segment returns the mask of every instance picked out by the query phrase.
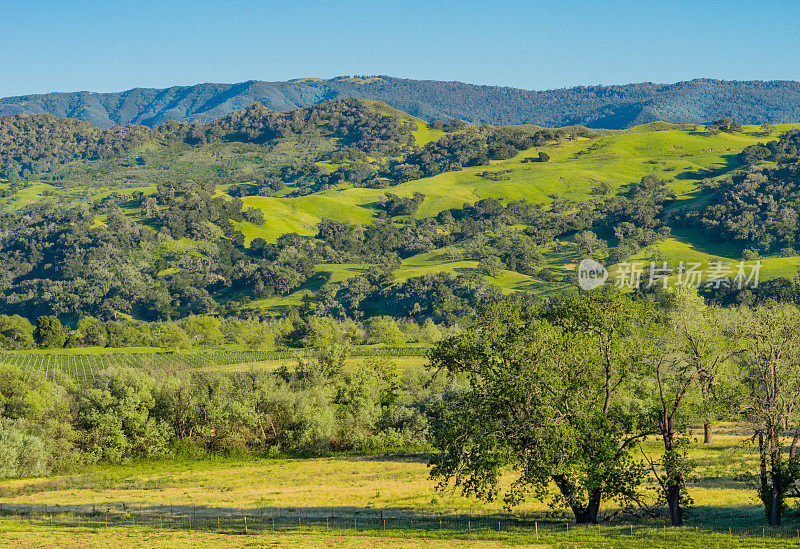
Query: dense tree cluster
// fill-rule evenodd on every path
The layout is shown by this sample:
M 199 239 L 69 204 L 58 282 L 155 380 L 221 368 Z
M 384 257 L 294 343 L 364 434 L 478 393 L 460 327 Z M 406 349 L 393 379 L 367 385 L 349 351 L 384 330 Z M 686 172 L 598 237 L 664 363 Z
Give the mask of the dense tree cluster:
M 330 315 L 337 318 L 359 318 L 382 311 L 391 311 L 394 315 L 423 322 L 427 319 L 452 325 L 462 319 L 471 317 L 482 303 L 495 299 L 501 294 L 498 288 L 476 277 L 444 272 L 410 278 L 404 282 L 393 284 L 390 276 L 383 271 L 376 269 L 365 275 L 351 278 L 339 284 L 324 286 L 316 296 L 317 305 L 316 312 L 320 315 Z
M 356 98 L 346 98 L 284 113 L 272 111 L 257 103 L 210 123 L 192 125 L 186 140 L 194 144 L 218 140 L 263 143 L 292 136 L 314 133 L 342 139 L 348 147 L 372 155 L 395 155 L 403 145 L 410 144 L 413 140 L 411 132 L 417 128 L 414 122 L 401 120 L 400 113 L 383 114 L 375 103 Z
M 44 114 L 29 116 L 0 116 L 0 177 L 16 179 L 46 172 L 59 164 L 80 160 L 90 161 L 120 157 L 148 140 L 164 143 L 184 143 L 195 145 L 222 141 L 248 143 L 270 144 L 289 137 L 306 136 L 321 136 L 340 140 L 342 147 L 357 153 L 379 156 L 397 156 L 401 149 L 413 142 L 412 131 L 416 129 L 416 123 L 401 118 L 401 113 L 391 111 L 383 112 L 378 104 L 355 98 L 347 98 L 285 113 L 272 111 L 257 103 L 213 122 L 188 124 L 169 121 L 153 129 L 142 126 L 113 127 L 109 129 L 100 129 L 81 121 Z
M 682 525 L 685 506 L 691 503 L 686 481 L 694 465 L 687 455 L 691 424 L 708 423 L 711 416 L 739 419 L 746 425 L 759 452 L 759 464 L 752 472 L 769 524 L 778 525 L 789 508 L 786 499 L 798 495 L 800 459 L 793 449 L 800 429 L 797 345 L 800 341 L 800 311 L 796 306 L 774 303 L 725 311 L 707 307 L 693 290 L 684 288 L 662 294 L 660 302 L 640 300 L 610 292 L 593 292 L 576 299 L 564 298 L 524 308 L 501 302 L 485 309 L 465 332 L 443 340 L 431 355 L 431 366 L 469 380 L 446 391 L 440 404 L 431 410 L 431 437 L 439 452 L 432 460 L 432 476 L 460 488 L 466 494 L 490 501 L 500 496 L 508 507 L 519 504 L 529 496 L 571 509 L 578 523 L 599 522 L 602 503 L 645 508 L 643 484 L 648 474 L 658 488 L 658 501 L 666 505 L 673 525 Z M 661 455 L 654 458 L 638 446 L 647 437 L 659 441 Z M 511 483 L 504 478 L 511 471 L 516 476 Z
M 375 345 L 401 346 L 407 344 L 430 344 L 440 340 L 445 329 L 428 318 L 419 323 L 407 319 L 399 320 L 390 316 L 374 316 L 360 322 L 351 318 L 341 319 L 311 315 L 303 316 L 296 312 L 283 318 L 266 320 L 227 318 L 206 315 L 190 316 L 177 322 L 147 322 L 136 320 L 105 321 L 89 316 L 84 316 L 71 326 L 64 324 L 54 315 L 39 316 L 33 323 L 20 315 L 0 315 L 0 350 L 51 349 L 87 347 L 111 348 L 150 347 L 173 350 L 202 346 L 242 345 L 249 347 L 269 350 L 296 347 L 309 348 L 336 345 Z
M 773 161 L 783 164 L 796 162 L 799 155 L 800 157 L 800 130 L 791 130 L 782 134 L 779 139 L 746 147 L 740 154 L 739 157 L 742 162 L 748 164 L 755 164 L 762 161 Z
M 661 179 L 654 175 L 648 175 L 619 194 L 605 200 L 595 226 L 601 234 L 608 236 L 613 235 L 619 242 L 614 254 L 615 259 L 623 259 L 636 252 L 642 247 L 652 244 L 669 234 L 669 228 L 663 223 L 662 214 L 664 206 L 675 200 L 676 196 L 673 190 L 667 185 L 667 181 Z
M 216 452 L 292 453 L 302 455 L 318 455 L 337 450 L 386 451 L 418 448 L 427 443 L 428 426 L 425 411 L 442 383 L 420 367 L 401 372 L 389 358 L 369 358 L 359 370 L 344 369 L 347 348 L 333 348 L 316 360 L 301 361 L 295 369 L 273 373 L 262 370 L 239 374 L 192 372 L 177 373 L 147 372 L 140 369 L 112 367 L 97 374 L 89 386 L 62 386 L 35 373 L 0 364 L 0 434 L 4 443 L 0 478 L 35 476 L 53 471 L 97 462 L 125 463 L 135 459 L 168 458 L 188 449 L 197 454 Z
M 419 206 L 425 199 L 425 195 L 418 192 L 414 192 L 413 196 L 409 198 L 405 197 L 400 197 L 392 193 L 386 193 L 379 202 L 379 206 L 391 217 L 406 215 L 413 215 L 417 210 Z
M 776 249 L 800 249 L 800 234 L 798 230 L 798 216 L 800 212 L 800 132 L 792 131 L 782 135 L 780 139 L 767 144 L 748 147 L 742 154 L 746 162 L 757 162 L 763 160 L 774 160 L 778 162 L 777 166 L 767 167 L 752 167 L 749 171 L 735 175 L 719 183 L 707 206 L 703 210 L 685 212 L 680 219 L 685 223 L 703 228 L 714 239 L 720 241 L 737 241 L 766 253 Z
M 46 171 L 61 163 L 76 160 L 92 160 L 109 158 L 124 154 L 154 135 L 154 131 L 145 127 L 114 127 L 110 129 L 99 129 L 88 123 L 72 119 L 59 118 L 49 114 L 39 114 L 31 116 L 14 115 L 10 116 L 0 116 L 0 177 L 12 180 L 29 177 L 34 174 Z

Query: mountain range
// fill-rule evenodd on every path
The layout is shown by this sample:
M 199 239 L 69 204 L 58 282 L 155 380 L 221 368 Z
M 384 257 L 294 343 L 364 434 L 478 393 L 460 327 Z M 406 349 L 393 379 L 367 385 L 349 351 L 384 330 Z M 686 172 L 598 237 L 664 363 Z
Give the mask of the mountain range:
M 100 127 L 133 124 L 156 126 L 169 120 L 184 122 L 209 122 L 258 101 L 274 111 L 287 111 L 345 97 L 358 97 L 383 101 L 394 107 L 426 120 L 457 118 L 475 124 L 509 125 L 514 124 L 533 124 L 549 127 L 580 125 L 595 128 L 621 129 L 658 120 L 676 123 L 704 123 L 727 116 L 746 124 L 800 122 L 800 81 L 732 81 L 699 79 L 669 84 L 641 83 L 606 86 L 584 86 L 543 91 L 439 81 L 404 79 L 387 76 L 342 77 L 329 79 L 306 78 L 280 82 L 250 81 L 233 84 L 208 83 L 159 89 L 139 88 L 114 93 L 96 93 L 87 91 L 28 95 L 0 99 L 0 115 L 46 113 L 83 120 Z

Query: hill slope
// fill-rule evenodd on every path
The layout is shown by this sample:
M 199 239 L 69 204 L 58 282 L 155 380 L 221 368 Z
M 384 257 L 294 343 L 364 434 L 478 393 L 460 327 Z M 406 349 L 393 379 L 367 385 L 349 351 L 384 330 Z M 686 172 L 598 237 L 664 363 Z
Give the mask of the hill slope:
M 456 122 L 433 126 L 378 102 L 344 98 L 281 114 L 256 104 L 211 123 L 192 125 L 170 123 L 154 129 L 138 126 L 101 130 L 85 123 L 49 115 L 0 117 L 0 261 L 0 314 L 116 317 L 120 314 L 149 319 L 172 319 L 203 313 L 271 316 L 306 307 L 321 315 L 356 318 L 387 314 L 419 321 L 453 322 L 472 313 L 479 302 L 500 292 L 523 292 L 541 296 L 574 288 L 575 264 L 588 253 L 609 265 L 629 259 L 710 262 L 716 258 L 735 263 L 741 257 L 764 256 L 764 276 L 791 275 L 800 261 L 796 211 L 800 213 L 800 133 L 788 125 L 775 127 L 650 124 L 621 131 L 531 127 L 478 127 Z
M 424 81 L 381 76 L 367 78 L 301 79 L 283 82 L 248 81 L 236 84 L 203 84 L 157 89 L 138 88 L 114 93 L 75 92 L 20 96 L 0 99 L 0 114 L 29 114 L 46 113 L 83 120 L 102 127 L 131 124 L 155 126 L 169 120 L 185 122 L 208 122 L 259 101 L 271 110 L 287 111 L 337 98 L 356 97 L 378 100 L 425 120 L 456 118 L 476 124 L 536 124 L 549 127 L 580 125 L 597 128 L 619 129 L 660 120 L 676 123 L 701 123 L 728 116 L 747 124 L 800 122 L 800 83 L 792 81 L 726 81 L 701 79 L 671 84 L 644 83 L 609 86 L 597 86 L 541 91 L 532 91 L 505 87 L 481 86 L 456 82 Z

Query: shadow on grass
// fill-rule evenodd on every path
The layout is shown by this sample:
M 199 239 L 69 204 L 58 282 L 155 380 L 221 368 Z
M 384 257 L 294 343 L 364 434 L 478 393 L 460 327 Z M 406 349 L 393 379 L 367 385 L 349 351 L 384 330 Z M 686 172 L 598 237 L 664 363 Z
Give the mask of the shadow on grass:
M 98 505 L 86 504 L 57 506 L 36 504 L 3 505 L 0 518 L 21 517 L 34 521 L 49 520 L 51 524 L 66 521 L 68 526 L 75 526 L 75 516 L 110 526 L 131 525 L 159 527 L 163 529 L 232 530 L 243 529 L 245 524 L 254 532 L 307 528 L 327 528 L 339 530 L 432 530 L 464 531 L 481 529 L 524 532 L 538 531 L 547 536 L 572 530 L 576 534 L 596 533 L 611 537 L 636 536 L 658 533 L 726 534 L 754 538 L 795 538 L 800 527 L 798 516 L 787 512 L 781 527 L 770 527 L 766 524 L 763 507 L 756 505 L 724 506 L 698 506 L 685 509 L 685 527 L 678 529 L 668 528 L 666 509 L 659 509 L 659 513 L 643 518 L 609 509 L 605 511 L 606 516 L 614 515 L 614 521 L 605 520 L 599 525 L 575 525 L 570 513 L 558 511 L 544 511 L 522 515 L 507 513 L 455 513 L 428 511 L 399 507 L 343 506 L 282 506 L 260 505 L 257 499 L 252 507 L 216 507 L 200 505 L 144 505 L 133 502 L 114 501 Z
M 717 164 L 712 168 L 700 169 L 681 172 L 675 175 L 675 179 L 680 180 L 687 180 L 700 181 L 707 178 L 715 178 L 726 174 L 742 166 L 742 163 L 738 160 L 738 155 L 731 154 L 721 155 L 723 162 L 721 165 Z

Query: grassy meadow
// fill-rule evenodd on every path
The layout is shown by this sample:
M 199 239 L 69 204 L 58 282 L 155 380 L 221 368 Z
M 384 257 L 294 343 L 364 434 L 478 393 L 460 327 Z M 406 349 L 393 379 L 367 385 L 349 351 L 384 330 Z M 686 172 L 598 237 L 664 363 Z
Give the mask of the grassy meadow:
M 613 502 L 605 505 L 606 514 L 615 518 L 598 526 L 575 527 L 569 513 L 532 500 L 509 512 L 499 501 L 483 502 L 464 498 L 451 487 L 440 491 L 428 477 L 427 455 L 318 457 L 186 457 L 173 461 L 138 462 L 125 465 L 97 465 L 47 478 L 8 480 L 0 483 L 0 500 L 5 514 L 0 517 L 0 546 L 58 546 L 67 542 L 82 547 L 106 547 L 116 540 L 156 547 L 208 546 L 235 547 L 248 545 L 349 547 L 353 546 L 478 547 L 533 545 L 544 547 L 800 547 L 796 534 L 800 520 L 789 512 L 781 529 L 763 528 L 763 512 L 755 493 L 756 452 L 737 425 L 719 425 L 713 444 L 692 443 L 691 456 L 698 465 L 689 480 L 689 494 L 694 500 L 683 529 L 664 528 L 665 516 L 644 518 L 640 513 L 617 513 Z M 656 440 L 644 442 L 641 450 L 654 456 L 659 450 Z M 648 498 L 652 504 L 654 487 L 650 484 Z M 16 514 L 20 511 L 29 513 L 28 520 Z

